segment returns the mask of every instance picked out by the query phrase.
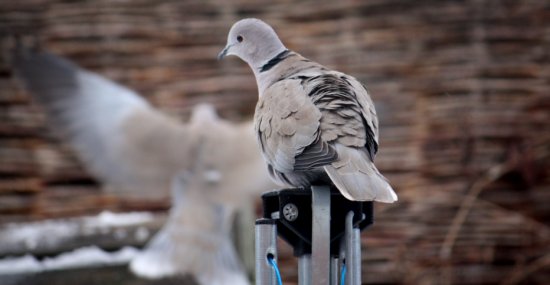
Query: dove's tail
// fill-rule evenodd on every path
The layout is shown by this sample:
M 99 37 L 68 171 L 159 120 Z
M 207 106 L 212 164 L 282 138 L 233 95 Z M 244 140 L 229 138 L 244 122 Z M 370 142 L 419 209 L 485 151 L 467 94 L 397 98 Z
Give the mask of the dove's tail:
M 147 278 L 154 279 L 177 275 L 192 275 L 200 285 L 250 285 L 242 268 L 230 237 L 228 221 L 231 215 L 227 209 L 223 209 L 213 205 L 199 202 L 195 205 L 186 204 L 185 208 L 179 207 L 173 209 L 168 222 L 160 232 L 151 240 L 142 253 L 131 261 L 130 268 L 136 275 Z
M 397 196 L 388 182 L 380 173 L 364 152 L 358 149 L 336 144 L 337 151 L 339 157 L 337 161 L 328 166 L 325 166 L 325 170 L 329 176 L 331 180 L 345 197 L 350 200 L 359 201 L 375 201 L 387 203 L 392 203 L 398 200 Z

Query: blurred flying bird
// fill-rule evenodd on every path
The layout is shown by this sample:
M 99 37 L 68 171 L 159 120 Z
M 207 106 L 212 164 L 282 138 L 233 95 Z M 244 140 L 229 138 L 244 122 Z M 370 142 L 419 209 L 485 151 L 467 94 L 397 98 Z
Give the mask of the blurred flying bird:
M 45 108 L 54 128 L 61 132 L 62 137 L 68 140 L 88 169 L 107 186 L 141 197 L 159 197 L 154 192 L 170 188 L 173 196 L 173 203 L 167 223 L 163 228 L 149 243 L 142 254 L 132 261 L 131 268 L 138 275 L 154 278 L 177 274 L 192 274 L 202 285 L 225 284 L 248 284 L 230 238 L 231 222 L 235 209 L 273 186 L 256 145 L 252 122 L 236 124 L 220 119 L 211 105 L 195 106 L 189 123 L 183 124 L 161 113 L 134 92 L 97 74 L 85 70 L 65 59 L 46 52 L 37 51 L 19 46 L 13 55 L 13 64 L 16 75 L 33 97 Z
M 397 201 L 397 196 L 387 181 L 374 166 L 374 159 L 378 149 L 378 121 L 373 102 L 363 85 L 355 78 L 340 72 L 331 70 L 296 53 L 287 49 L 270 26 L 259 19 L 245 19 L 237 22 L 230 29 L 226 46 L 219 55 L 220 59 L 227 55 L 235 55 L 245 61 L 253 70 L 259 90 L 259 97 L 254 118 L 257 137 L 271 177 L 280 184 L 301 187 L 332 182 L 346 198 L 351 200 L 389 202 Z

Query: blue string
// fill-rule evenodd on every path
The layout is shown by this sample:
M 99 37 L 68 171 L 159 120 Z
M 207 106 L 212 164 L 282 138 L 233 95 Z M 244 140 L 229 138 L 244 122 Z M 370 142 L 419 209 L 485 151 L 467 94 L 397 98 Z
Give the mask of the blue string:
M 339 284 L 344 285 L 345 285 L 346 271 L 346 265 L 344 264 L 342 265 L 341 278 L 341 283 Z
M 282 280 L 281 275 L 276 262 L 273 257 L 269 256 L 268 259 L 269 264 L 274 268 L 276 274 L 278 285 L 283 285 L 283 284 Z

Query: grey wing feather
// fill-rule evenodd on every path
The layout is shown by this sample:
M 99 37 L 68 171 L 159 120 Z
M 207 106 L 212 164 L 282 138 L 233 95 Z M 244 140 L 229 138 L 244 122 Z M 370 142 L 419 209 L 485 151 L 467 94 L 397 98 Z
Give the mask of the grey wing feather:
M 305 78 L 303 79 L 303 83 L 307 90 L 308 95 L 323 115 L 321 122 L 321 132 L 323 140 L 329 142 L 337 142 L 350 147 L 365 147 L 371 161 L 374 161 L 374 157 L 378 149 L 377 130 L 377 125 L 376 116 L 372 102 L 365 89 L 353 78 L 341 73 L 335 72 L 327 72 L 321 75 Z
M 280 81 L 269 87 L 261 97 L 256 110 L 255 118 L 259 141 L 263 151 L 264 156 L 268 162 L 276 171 L 283 172 L 306 170 L 328 164 L 336 159 L 336 153 L 333 148 L 320 138 L 320 126 L 321 114 L 315 106 L 307 96 L 305 91 L 299 80 L 289 80 Z
M 353 78 L 339 72 L 327 72 L 323 74 L 310 77 L 303 77 L 302 82 L 309 97 L 322 114 L 322 118 L 320 122 L 320 131 L 323 142 L 330 142 L 329 146 L 334 148 L 338 159 L 329 165 L 324 165 L 324 169 L 332 181 L 347 199 L 365 201 L 372 200 L 391 203 L 397 200 L 397 196 L 386 180 L 379 172 L 373 163 L 375 155 L 378 149 L 378 124 L 373 104 L 364 87 Z
M 43 105 L 53 123 L 54 128 L 64 136 L 76 150 L 90 171 L 106 182 L 129 188 L 137 186 L 144 188 L 155 187 L 159 188 L 160 181 L 165 184 L 169 184 L 169 178 L 180 166 L 176 160 L 184 154 L 187 131 L 184 127 L 154 110 L 147 102 L 134 92 L 99 75 L 82 69 L 75 64 L 65 59 L 46 52 L 38 52 L 22 49 L 14 54 L 13 63 L 16 75 L 32 96 Z M 181 155 L 172 152 L 179 149 Z
M 368 130 L 371 141 L 367 142 L 376 147 L 376 152 L 378 147 L 379 141 L 379 130 L 378 119 L 374 104 L 365 86 L 360 83 L 356 79 L 352 78 L 352 80 L 349 80 L 350 83 L 356 91 L 357 97 L 358 102 L 362 108 L 362 115 L 366 125 L 369 127 Z
M 375 166 L 373 162 L 368 160 L 367 155 L 364 151 L 353 147 L 348 147 L 338 143 L 335 146 L 339 155 L 339 160 L 328 166 L 324 167 L 331 180 L 345 197 L 351 200 L 366 201 L 376 201 L 390 203 L 397 201 L 397 196 L 385 178 L 380 173 Z
M 295 157 L 295 161 L 294 168 L 295 171 L 304 171 L 311 170 L 315 168 L 327 165 L 335 161 L 338 156 L 335 149 L 325 141 L 321 140 L 321 136 L 317 134 L 317 139 L 311 144 L 305 148 L 303 152 L 299 155 Z

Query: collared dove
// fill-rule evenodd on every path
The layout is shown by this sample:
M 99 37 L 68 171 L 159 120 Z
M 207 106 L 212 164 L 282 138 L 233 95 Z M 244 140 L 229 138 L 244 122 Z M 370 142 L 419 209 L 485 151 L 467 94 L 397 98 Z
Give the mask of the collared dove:
M 332 182 L 347 199 L 363 201 L 375 201 L 391 203 L 397 200 L 397 196 L 387 181 L 374 166 L 374 159 L 378 149 L 378 121 L 373 103 L 364 86 L 353 77 L 327 68 L 287 49 L 270 26 L 259 19 L 245 19 L 237 22 L 230 29 L 226 46 L 219 55 L 220 59 L 227 55 L 235 55 L 245 61 L 253 70 L 259 90 L 259 98 L 254 117 L 256 134 L 271 177 L 280 184 L 298 187 L 307 187 L 317 184 L 326 184 Z
M 69 141 L 90 171 L 106 185 L 144 198 L 152 191 L 162 191 L 166 188 L 172 188 L 173 205 L 166 225 L 150 242 L 140 256 L 133 260 L 130 267 L 138 275 L 155 278 L 178 274 L 191 274 L 203 285 L 234 285 L 249 284 L 239 262 L 230 238 L 231 220 L 236 208 L 273 186 L 260 155 L 256 150 L 252 122 L 234 124 L 218 118 L 212 106 L 200 105 L 195 108 L 189 124 L 182 124 L 157 111 L 136 93 L 99 75 L 82 69 L 70 61 L 48 53 L 30 50 L 20 47 L 14 55 L 13 63 L 16 75 L 34 98 L 44 106 L 55 128 Z

